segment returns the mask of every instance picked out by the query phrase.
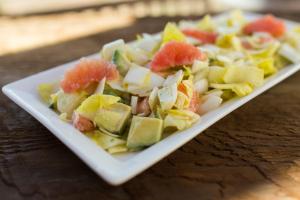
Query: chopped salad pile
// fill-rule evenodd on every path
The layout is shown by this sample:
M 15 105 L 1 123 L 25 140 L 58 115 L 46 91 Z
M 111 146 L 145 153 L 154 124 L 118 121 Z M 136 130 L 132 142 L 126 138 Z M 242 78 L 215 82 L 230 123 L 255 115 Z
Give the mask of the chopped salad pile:
M 104 45 L 98 59 L 81 58 L 72 69 L 67 70 L 59 83 L 42 84 L 37 87 L 41 97 L 52 109 L 58 112 L 61 119 L 72 123 L 74 127 L 89 137 L 104 149 L 111 153 L 116 153 L 139 150 L 156 143 L 166 136 L 175 132 L 189 128 L 200 119 L 202 115 L 217 108 L 224 102 L 233 98 L 245 96 L 264 83 L 265 78 L 275 73 L 281 68 L 291 63 L 299 63 L 300 41 L 300 28 L 295 28 L 287 32 L 284 22 L 271 15 L 267 15 L 251 21 L 246 20 L 241 11 L 234 11 L 226 18 L 213 19 L 208 15 L 198 21 L 181 21 L 177 23 L 167 23 L 162 33 L 155 35 L 143 34 L 138 36 L 136 42 L 127 45 L 122 38 Z

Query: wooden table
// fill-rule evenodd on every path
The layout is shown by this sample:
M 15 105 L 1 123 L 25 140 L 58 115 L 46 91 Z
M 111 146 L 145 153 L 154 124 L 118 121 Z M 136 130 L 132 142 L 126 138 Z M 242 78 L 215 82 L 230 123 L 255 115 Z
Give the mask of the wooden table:
M 0 199 L 113 199 L 117 200 L 134 199 L 140 200 L 155 199 L 198 199 L 237 199 L 241 200 L 250 199 L 300 199 L 300 73 L 297 73 L 227 116 L 172 154 L 130 181 L 118 187 L 111 186 L 106 183 L 93 172 L 42 125 L 1 93 L 0 98 Z M 130 27 L 103 32 L 84 38 L 0 57 L 1 86 L 10 82 L 95 52 L 99 50 L 100 45 L 116 38 L 124 38 L 128 41 L 134 38 L 136 33 L 145 32 L 153 33 L 161 29 L 168 18 L 144 18 L 138 20 Z M 300 19 L 300 15 L 278 13 L 278 15 L 295 20 Z

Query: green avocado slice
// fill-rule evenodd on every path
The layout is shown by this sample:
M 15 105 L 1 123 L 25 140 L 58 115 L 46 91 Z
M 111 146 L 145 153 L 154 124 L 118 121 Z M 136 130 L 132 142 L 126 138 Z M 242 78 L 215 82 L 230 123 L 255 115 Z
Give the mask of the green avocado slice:
M 112 58 L 112 62 L 116 65 L 118 70 L 120 73 L 120 74 L 124 76 L 127 72 L 129 69 L 131 64 L 127 57 L 119 50 L 116 50 L 113 55 Z
M 66 113 L 68 118 L 70 118 L 71 117 L 74 110 L 86 99 L 87 95 L 87 93 L 83 91 L 83 92 L 68 93 L 64 93 L 61 89 L 57 94 L 57 110 L 61 113 Z
M 134 116 L 132 120 L 127 140 L 127 147 L 130 148 L 135 148 L 149 146 L 159 141 L 161 138 L 163 130 L 163 120 L 156 118 Z
M 94 121 L 97 125 L 98 127 L 106 130 L 111 133 L 116 134 L 120 134 L 124 129 L 129 118 L 130 118 L 131 112 L 131 107 L 127 105 L 120 103 L 116 103 L 109 106 L 99 109 L 96 114 Z

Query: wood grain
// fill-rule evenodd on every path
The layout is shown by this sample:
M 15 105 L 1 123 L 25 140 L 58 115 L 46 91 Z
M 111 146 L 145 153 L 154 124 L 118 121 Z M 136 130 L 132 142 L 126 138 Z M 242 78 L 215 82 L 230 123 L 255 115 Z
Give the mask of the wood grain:
M 300 199 L 300 72 L 291 77 L 253 100 L 221 120 L 175 152 L 132 180 L 118 187 L 112 187 L 105 183 L 45 128 L 38 122 L 1 93 L 0 98 L 0 199 L 113 199 L 118 200 L 135 199 L 139 200 L 166 199 L 176 200 L 181 199 L 246 199 Z M 0 57 L 1 86 L 7 83 L 35 73 L 98 51 L 100 45 L 116 38 L 125 38 L 128 42 L 139 32 L 155 32 L 161 29 L 168 18 L 145 18 L 139 20 L 131 27 L 123 29 L 116 29 L 91 36 L 64 43 Z M 300 19 L 300 15 L 294 15 L 280 14 L 292 19 Z

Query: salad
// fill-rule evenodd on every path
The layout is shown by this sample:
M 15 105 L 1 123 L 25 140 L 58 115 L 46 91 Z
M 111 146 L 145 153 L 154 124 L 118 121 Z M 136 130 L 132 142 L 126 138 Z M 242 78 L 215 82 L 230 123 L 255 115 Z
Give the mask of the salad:
M 197 21 L 181 21 L 177 23 L 167 23 L 162 33 L 154 35 L 144 34 L 138 35 L 136 41 L 127 45 L 122 38 L 104 45 L 97 59 L 82 58 L 70 69 L 66 71 L 62 78 L 56 83 L 45 83 L 38 86 L 40 98 L 59 114 L 59 118 L 69 123 L 110 153 L 118 153 L 139 150 L 157 143 L 165 137 L 175 132 L 187 129 L 200 120 L 202 115 L 219 107 L 223 102 L 248 95 L 256 88 L 261 86 L 266 78 L 291 63 L 299 63 L 300 41 L 300 26 L 287 32 L 284 22 L 271 15 L 267 15 L 251 21 L 246 20 L 241 11 L 233 11 L 225 18 L 213 19 L 208 15 Z

